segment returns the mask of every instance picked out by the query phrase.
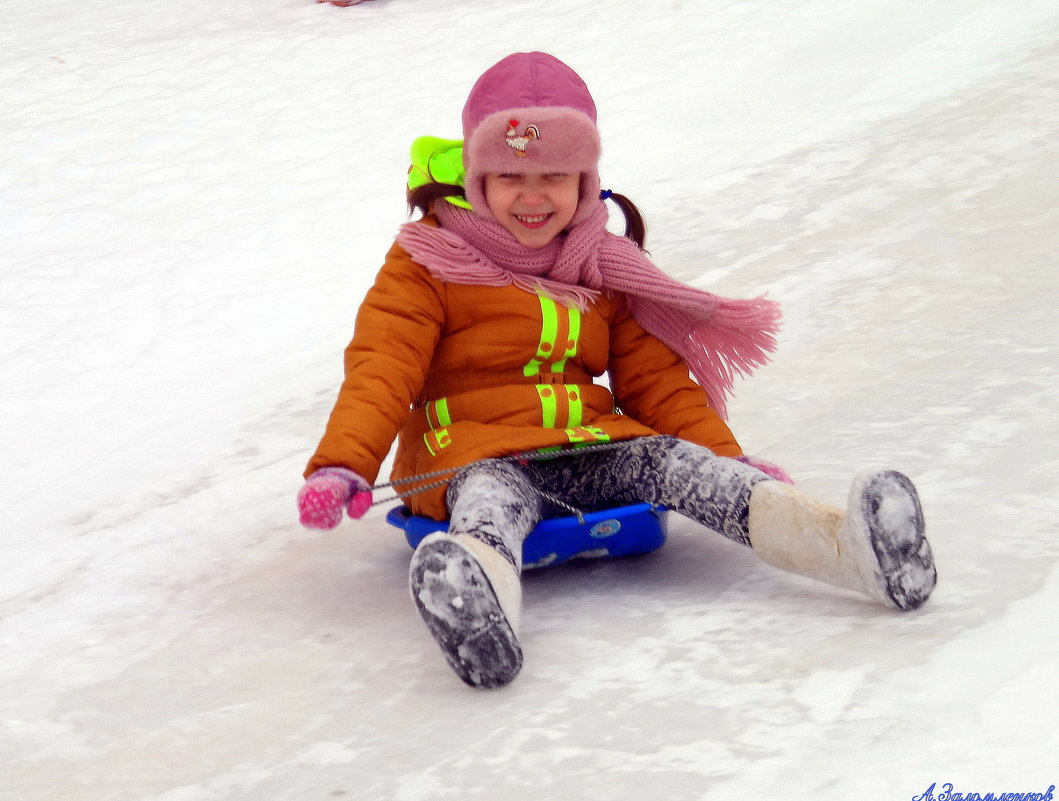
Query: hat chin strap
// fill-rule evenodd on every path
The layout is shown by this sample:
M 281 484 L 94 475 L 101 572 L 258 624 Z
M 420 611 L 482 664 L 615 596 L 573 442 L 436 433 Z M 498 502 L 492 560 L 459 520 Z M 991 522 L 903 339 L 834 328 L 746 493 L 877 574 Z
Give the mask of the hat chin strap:
M 601 182 L 597 171 L 581 172 L 579 203 L 570 224 L 572 226 L 582 223 L 592 215 L 602 201 L 600 197 Z

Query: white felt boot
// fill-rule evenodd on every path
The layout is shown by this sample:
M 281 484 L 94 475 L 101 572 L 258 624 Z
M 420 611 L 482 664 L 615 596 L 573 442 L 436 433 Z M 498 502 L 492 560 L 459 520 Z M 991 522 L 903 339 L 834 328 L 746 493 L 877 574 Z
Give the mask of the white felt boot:
M 815 501 L 791 486 L 777 481 L 759 482 L 751 492 L 749 515 L 749 537 L 753 548 L 764 561 L 782 569 L 865 594 L 897 609 L 913 610 L 926 601 L 937 582 L 932 550 L 924 535 L 925 528 L 922 510 L 915 488 L 907 477 L 894 471 L 863 473 L 852 482 L 846 511 Z
M 424 538 L 413 555 L 410 567 L 410 591 L 419 612 L 455 672 L 471 686 L 488 688 L 502 686 L 514 679 L 522 666 L 522 652 L 517 637 L 521 603 L 521 586 L 519 574 L 515 567 L 495 549 L 469 535 L 452 536 L 440 532 Z

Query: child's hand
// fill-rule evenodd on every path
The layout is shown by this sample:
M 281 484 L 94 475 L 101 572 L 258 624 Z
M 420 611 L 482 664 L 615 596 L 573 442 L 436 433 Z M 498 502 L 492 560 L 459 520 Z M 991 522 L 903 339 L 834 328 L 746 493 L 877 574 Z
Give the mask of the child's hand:
M 352 519 L 360 519 L 371 505 L 371 493 L 369 484 L 354 471 L 341 467 L 326 467 L 311 474 L 297 495 L 297 500 L 301 524 L 309 528 L 320 529 L 333 529 L 341 522 L 343 507 Z
M 740 456 L 735 459 L 756 469 L 773 479 L 789 484 L 793 485 L 794 482 L 790 475 L 781 467 L 761 458 L 752 456 Z

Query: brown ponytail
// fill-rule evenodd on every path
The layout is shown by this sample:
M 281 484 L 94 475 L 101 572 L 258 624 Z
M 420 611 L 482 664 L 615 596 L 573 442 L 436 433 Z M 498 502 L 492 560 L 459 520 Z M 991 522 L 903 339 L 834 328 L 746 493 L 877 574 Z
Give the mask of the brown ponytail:
M 430 212 L 430 207 L 439 199 L 455 196 L 464 197 L 464 188 L 459 185 L 434 182 L 429 182 L 407 191 L 407 201 L 410 214 L 418 210 L 424 216 Z
M 628 197 L 608 190 L 601 194 L 606 198 L 613 200 L 623 214 L 625 221 L 625 227 L 624 236 L 635 242 L 640 249 L 644 250 L 646 235 L 646 223 L 641 213 L 632 201 Z

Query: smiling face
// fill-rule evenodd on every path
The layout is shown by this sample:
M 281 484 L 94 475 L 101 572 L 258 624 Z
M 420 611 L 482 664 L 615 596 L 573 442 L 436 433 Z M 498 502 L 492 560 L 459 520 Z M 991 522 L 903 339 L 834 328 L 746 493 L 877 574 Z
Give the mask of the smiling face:
M 511 232 L 518 242 L 526 247 L 537 248 L 548 244 L 568 226 L 574 215 L 579 201 L 580 175 L 575 173 L 529 173 L 504 172 L 487 174 L 484 183 L 485 196 L 489 209 L 504 228 Z

